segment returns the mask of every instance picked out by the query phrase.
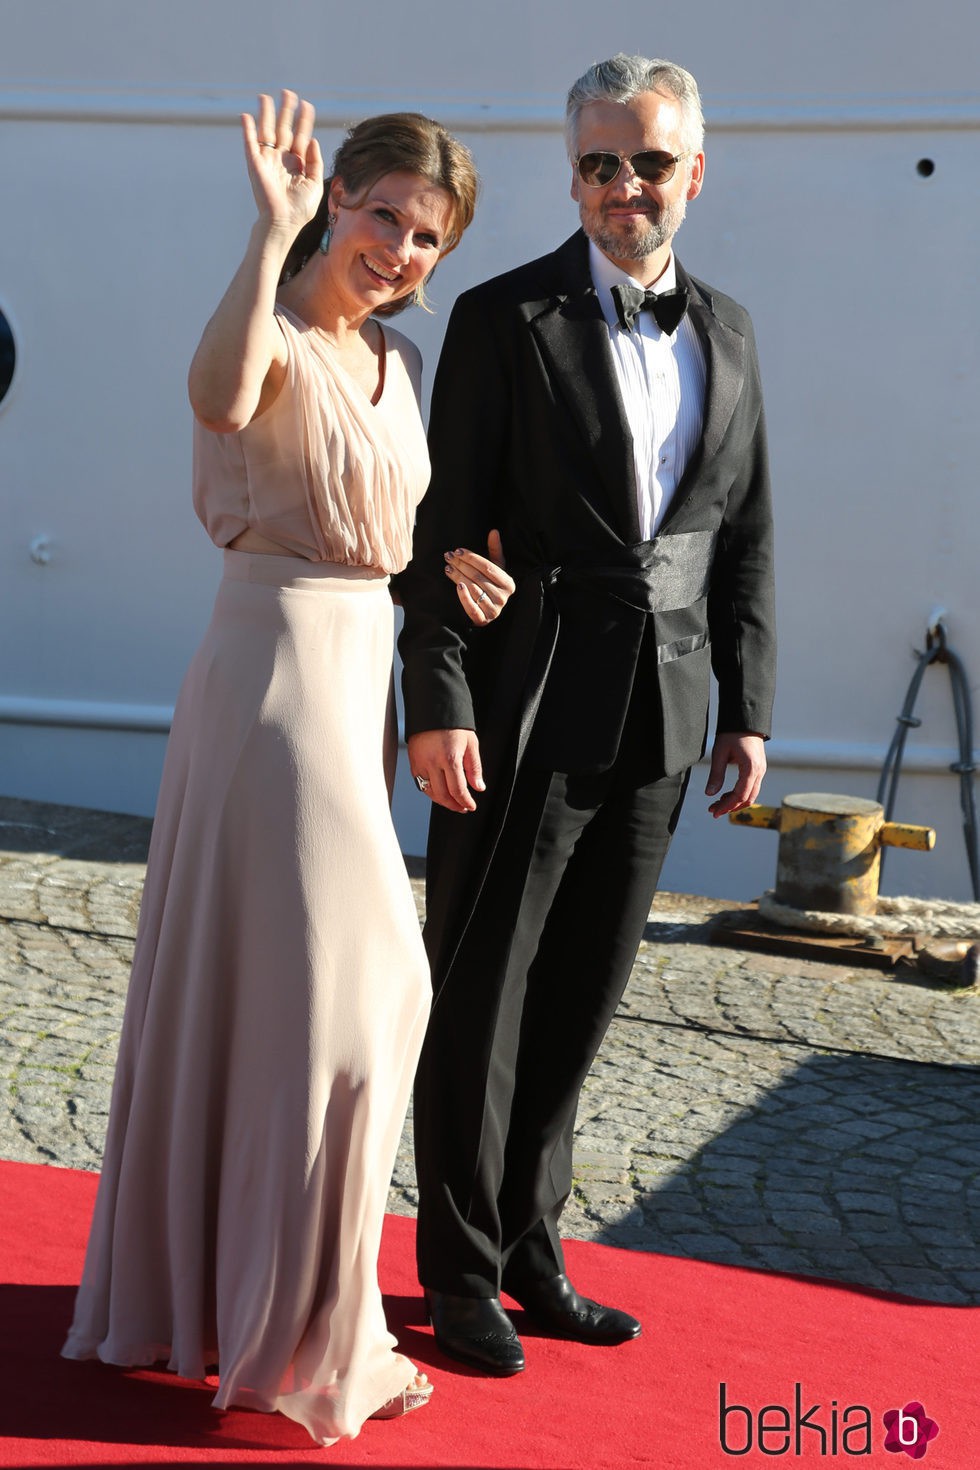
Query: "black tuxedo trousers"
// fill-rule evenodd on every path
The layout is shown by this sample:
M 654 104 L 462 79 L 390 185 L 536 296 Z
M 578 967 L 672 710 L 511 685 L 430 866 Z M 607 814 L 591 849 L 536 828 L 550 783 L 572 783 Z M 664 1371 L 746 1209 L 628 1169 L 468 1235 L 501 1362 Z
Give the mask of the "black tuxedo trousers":
M 452 1294 L 492 1297 L 564 1271 L 557 1221 L 572 1187 L 572 1139 L 579 1092 L 627 984 L 686 788 L 687 774 L 656 777 L 645 741 L 649 722 L 635 719 L 614 765 L 601 773 L 567 774 L 525 764 L 517 776 L 508 819 L 446 984 L 437 993 L 416 1080 L 413 1128 L 420 1193 L 417 1244 L 422 1285 Z M 429 844 L 438 846 L 440 826 L 468 818 L 439 812 Z

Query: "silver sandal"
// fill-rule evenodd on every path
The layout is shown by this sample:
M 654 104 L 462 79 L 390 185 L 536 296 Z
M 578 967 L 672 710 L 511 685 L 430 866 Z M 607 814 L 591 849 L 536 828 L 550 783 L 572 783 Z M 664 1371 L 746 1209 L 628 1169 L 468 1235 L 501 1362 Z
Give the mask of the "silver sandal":
M 413 1381 L 397 1395 L 387 1401 L 369 1417 L 380 1420 L 393 1419 L 426 1405 L 432 1397 L 434 1385 L 423 1377 L 423 1383 Z

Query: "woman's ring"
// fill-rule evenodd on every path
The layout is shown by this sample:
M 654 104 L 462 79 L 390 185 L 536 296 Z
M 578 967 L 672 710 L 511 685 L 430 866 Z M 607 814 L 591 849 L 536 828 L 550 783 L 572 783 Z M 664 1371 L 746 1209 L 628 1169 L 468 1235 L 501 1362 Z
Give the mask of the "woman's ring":
M 277 145 L 275 142 L 261 142 L 259 146 L 263 148 L 270 148 L 275 149 Z
M 418 790 L 424 794 L 428 789 L 430 785 L 430 780 L 420 775 L 415 775 L 414 780 Z
M 487 599 L 487 593 L 485 589 L 481 587 L 478 592 L 476 598 L 477 603 L 482 605 L 482 603 Z

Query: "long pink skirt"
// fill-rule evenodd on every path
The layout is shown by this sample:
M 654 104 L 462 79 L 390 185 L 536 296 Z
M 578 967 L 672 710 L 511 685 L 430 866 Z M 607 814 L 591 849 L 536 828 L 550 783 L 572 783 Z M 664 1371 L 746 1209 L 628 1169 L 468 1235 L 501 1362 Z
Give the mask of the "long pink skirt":
M 387 1192 L 431 997 L 428 971 L 412 897 L 390 816 L 384 767 L 391 740 L 392 609 L 386 578 L 362 569 L 228 551 L 213 618 L 180 693 L 162 780 L 115 1082 L 103 1169 L 82 1283 L 64 1355 L 130 1366 L 165 1359 L 178 1374 L 200 1379 L 219 1364 L 218 1405 L 283 1411 L 323 1444 L 356 1434 L 366 1417 L 410 1382 L 415 1371 L 386 1329 L 376 1269 Z

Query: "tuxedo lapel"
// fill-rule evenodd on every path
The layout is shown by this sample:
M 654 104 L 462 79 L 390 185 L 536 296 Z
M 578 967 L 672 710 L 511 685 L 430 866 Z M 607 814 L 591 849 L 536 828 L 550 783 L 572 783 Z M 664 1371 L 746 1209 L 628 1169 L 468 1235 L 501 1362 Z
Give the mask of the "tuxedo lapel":
M 718 318 L 712 309 L 710 298 L 687 274 L 676 261 L 677 284 L 686 286 L 690 293 L 688 313 L 704 349 L 706 368 L 705 399 L 701 440 L 684 471 L 665 521 L 669 522 L 697 482 L 706 461 L 717 454 L 729 425 L 743 387 L 745 366 L 745 338 Z
M 588 241 L 580 231 L 549 257 L 554 270 L 551 293 L 529 306 L 531 331 L 537 342 L 552 382 L 581 428 L 597 473 L 612 506 L 617 528 L 628 545 L 640 540 L 633 441 L 620 394 L 605 320 L 588 270 Z M 704 350 L 706 369 L 705 399 L 701 440 L 684 471 L 663 526 L 664 531 L 700 479 L 704 466 L 720 449 L 743 387 L 745 367 L 745 337 L 714 314 L 710 294 L 691 279 L 680 263 L 676 261 L 677 284 L 689 289 L 689 317 Z
M 633 442 L 620 395 L 606 324 L 588 271 L 587 243 L 583 235 L 576 235 L 556 251 L 553 258 L 558 268 L 558 289 L 530 319 L 530 329 L 539 345 L 549 375 L 582 430 L 597 471 L 612 504 L 618 528 L 628 543 L 639 539 Z

